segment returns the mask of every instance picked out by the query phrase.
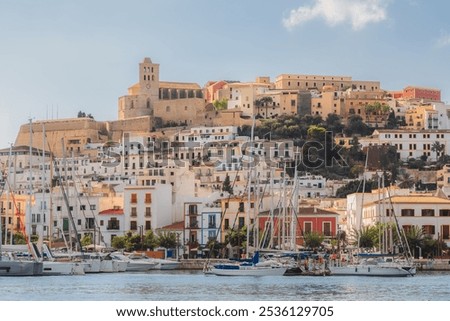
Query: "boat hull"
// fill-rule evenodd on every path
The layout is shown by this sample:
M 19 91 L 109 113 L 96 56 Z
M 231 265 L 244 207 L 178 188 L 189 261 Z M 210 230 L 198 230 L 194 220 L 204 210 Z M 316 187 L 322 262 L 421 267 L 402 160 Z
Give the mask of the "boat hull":
M 41 262 L 25 261 L 0 261 L 0 276 L 38 276 L 43 275 L 43 265 Z
M 49 261 L 44 261 L 43 264 L 43 275 L 81 275 L 85 274 L 84 270 L 84 266 L 81 263 L 77 262 L 69 262 Z
M 252 266 L 248 267 L 240 266 L 237 268 L 220 268 L 214 267 L 210 270 L 208 274 L 212 274 L 220 276 L 282 276 L 286 272 L 287 268 L 283 267 L 256 267 Z
M 349 266 L 329 267 L 331 276 L 367 276 L 390 277 L 403 277 L 414 276 L 416 272 L 416 268 L 407 266 L 388 266 L 354 265 L 347 265 Z

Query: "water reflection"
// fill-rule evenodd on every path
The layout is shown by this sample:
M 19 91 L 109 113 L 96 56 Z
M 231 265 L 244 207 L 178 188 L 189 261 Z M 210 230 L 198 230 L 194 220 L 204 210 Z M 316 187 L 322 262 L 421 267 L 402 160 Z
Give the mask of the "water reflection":
M 55 276 L 14 278 L 0 277 L 2 288 L 0 300 L 35 300 L 56 301 L 60 300 L 105 301 L 216 301 L 236 300 L 277 301 L 382 301 L 450 300 L 449 273 L 418 273 L 415 277 L 407 278 L 351 277 L 309 277 L 305 276 L 275 277 L 230 277 L 206 276 L 200 272 L 162 271 L 149 273 L 92 274 L 81 276 Z

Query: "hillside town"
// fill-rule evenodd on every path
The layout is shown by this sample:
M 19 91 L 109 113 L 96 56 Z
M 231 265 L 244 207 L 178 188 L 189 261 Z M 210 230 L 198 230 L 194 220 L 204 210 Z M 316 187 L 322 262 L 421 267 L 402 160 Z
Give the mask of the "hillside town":
M 331 253 L 339 248 L 356 246 L 356 237 L 390 225 L 387 234 L 393 234 L 394 225 L 400 227 L 406 234 L 414 258 L 446 256 L 450 240 L 450 105 L 441 101 L 441 89 L 410 86 L 400 89 L 387 89 L 377 80 L 355 80 L 349 76 L 282 74 L 276 77 L 258 76 L 251 83 L 232 80 L 212 80 L 203 85 L 160 80 L 160 65 L 145 57 L 138 65 L 137 83 L 131 85 L 125 95 L 118 98 L 117 120 L 99 121 L 87 110 L 74 110 L 74 119 L 25 120 L 18 131 L 15 143 L 0 149 L 1 188 L 0 203 L 3 244 L 19 244 L 27 240 L 44 242 L 53 248 L 76 247 L 111 248 L 132 251 L 166 248 L 166 256 L 179 259 L 215 257 L 220 258 L 245 257 L 259 247 L 289 251 L 319 247 Z M 376 237 L 366 240 L 364 247 L 393 253 L 399 251 L 397 242 Z

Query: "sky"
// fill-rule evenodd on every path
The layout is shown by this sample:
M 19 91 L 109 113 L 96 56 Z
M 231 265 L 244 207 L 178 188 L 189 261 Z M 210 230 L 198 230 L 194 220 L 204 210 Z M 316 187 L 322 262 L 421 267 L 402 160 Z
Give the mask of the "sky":
M 195 82 L 202 86 L 209 80 L 227 80 L 252 81 L 258 76 L 270 76 L 273 81 L 276 76 L 284 73 L 352 76 L 355 80 L 378 80 L 384 90 L 399 90 L 409 85 L 441 88 L 443 101 L 450 102 L 450 1 L 444 0 L 175 0 L 0 0 L 0 148 L 7 148 L 13 143 L 21 125 L 36 120 L 76 117 L 79 111 L 92 114 L 97 121 L 117 120 L 117 102 L 138 79 L 138 64 L 147 56 L 160 65 L 160 79 L 164 81 Z

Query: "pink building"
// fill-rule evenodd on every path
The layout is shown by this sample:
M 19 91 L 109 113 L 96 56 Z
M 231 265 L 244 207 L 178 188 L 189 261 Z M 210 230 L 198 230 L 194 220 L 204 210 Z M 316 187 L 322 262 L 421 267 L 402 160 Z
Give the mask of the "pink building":
M 441 91 L 438 89 L 422 87 L 408 86 L 403 89 L 403 98 L 406 99 L 421 99 L 435 101 L 441 101 Z

